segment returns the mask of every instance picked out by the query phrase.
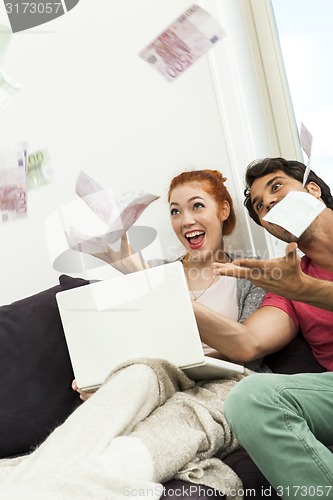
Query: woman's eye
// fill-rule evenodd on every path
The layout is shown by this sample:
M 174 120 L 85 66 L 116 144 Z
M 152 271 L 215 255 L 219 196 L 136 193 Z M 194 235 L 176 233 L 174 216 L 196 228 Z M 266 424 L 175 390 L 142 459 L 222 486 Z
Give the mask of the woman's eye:
M 272 186 L 272 190 L 273 192 L 277 190 L 281 185 L 280 183 L 277 183 Z
M 193 209 L 203 208 L 204 206 L 201 202 L 197 202 L 193 205 Z
M 174 208 L 170 210 L 170 215 L 172 216 L 178 214 L 179 214 L 179 210 L 175 208 Z
M 263 206 L 263 204 L 264 203 L 260 202 L 256 205 L 256 210 L 259 212 Z

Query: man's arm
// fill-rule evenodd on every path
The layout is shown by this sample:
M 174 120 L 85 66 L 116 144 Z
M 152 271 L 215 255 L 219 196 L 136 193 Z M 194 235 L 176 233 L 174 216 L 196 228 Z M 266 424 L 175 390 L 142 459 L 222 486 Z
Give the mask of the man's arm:
M 313 306 L 328 310 L 333 312 L 333 283 L 328 281 L 316 279 L 308 276 L 308 282 L 306 286 L 304 286 L 304 292 L 302 292 L 296 300 L 301 301 Z
M 237 259 L 231 264 L 226 264 L 214 263 L 213 267 L 218 275 L 231 276 L 250 280 L 254 284 L 283 297 L 287 299 L 300 301 L 326 310 L 333 311 L 333 282 L 322 280 L 309 276 L 302 271 L 300 258 L 297 254 L 297 243 L 290 243 L 286 248 L 286 253 L 285 257 L 267 260 L 247 259 Z
M 206 343 L 218 351 L 224 356 L 232 361 L 244 363 L 260 358 L 268 354 L 278 351 L 293 340 L 297 333 L 297 329 L 294 323 L 287 313 L 275 307 L 267 306 L 261 308 L 248 317 L 243 324 L 217 313 L 197 302 L 193 302 L 193 307 L 202 341 Z

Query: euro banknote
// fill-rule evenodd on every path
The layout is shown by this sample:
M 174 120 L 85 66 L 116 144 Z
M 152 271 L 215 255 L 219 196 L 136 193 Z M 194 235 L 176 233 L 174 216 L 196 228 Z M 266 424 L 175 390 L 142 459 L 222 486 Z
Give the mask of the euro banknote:
M 141 191 L 131 191 L 129 195 L 122 197 L 126 202 L 117 200 L 115 196 L 111 191 L 104 188 L 84 172 L 80 170 L 76 184 L 76 192 L 79 196 L 88 206 L 98 218 L 104 222 L 106 228 L 103 233 L 94 236 L 86 234 L 76 228 L 70 223 L 68 225 L 68 241 L 71 249 L 94 255 L 94 254 L 106 252 L 109 245 L 113 244 L 123 236 L 152 202 L 159 198 L 159 196 Z
M 303 150 L 306 154 L 308 158 L 308 159 L 305 171 L 303 175 L 303 186 L 305 186 L 311 169 L 310 164 L 313 138 L 311 134 L 308 129 L 307 129 L 303 123 L 301 123 L 300 138 L 301 146 Z
M 32 152 L 28 155 L 28 168 L 27 175 L 28 189 L 34 189 L 43 186 L 51 181 L 53 177 L 53 170 L 50 164 L 50 159 L 48 151 L 45 149 L 41 149 L 36 151 Z
M 2 64 L 5 56 L 11 40 L 12 38 L 12 32 L 9 27 L 6 26 L 2 24 L 0 24 L 0 67 Z
M 27 175 L 25 159 L 25 151 L 21 150 L 6 150 L 0 152 L 0 223 L 4 223 L 16 219 L 21 218 L 27 215 Z
M 0 108 L 6 108 L 21 88 L 22 86 L 9 77 L 2 71 L 0 71 Z
M 121 205 L 111 191 L 105 188 L 83 171 L 81 170 L 78 175 L 76 182 L 75 189 L 77 194 L 89 207 L 108 227 L 121 213 Z
M 225 34 L 223 29 L 214 17 L 208 12 L 195 4 L 189 8 L 170 25 L 155 39 L 144 49 L 139 54 L 139 56 L 164 76 L 168 81 L 172 81 L 179 76 L 197 60 L 219 41 Z

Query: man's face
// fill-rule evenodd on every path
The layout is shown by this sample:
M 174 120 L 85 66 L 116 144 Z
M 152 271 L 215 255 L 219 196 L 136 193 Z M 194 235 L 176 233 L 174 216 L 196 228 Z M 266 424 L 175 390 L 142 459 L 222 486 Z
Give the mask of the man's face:
M 303 191 L 307 192 L 308 190 L 304 188 L 301 182 L 287 175 L 283 171 L 279 170 L 254 180 L 250 192 L 253 208 L 256 213 L 257 214 L 261 224 L 269 233 L 281 240 L 287 242 L 298 241 L 299 238 L 296 237 L 281 226 L 263 220 L 263 218 L 269 211 L 274 206 L 278 203 L 291 191 Z

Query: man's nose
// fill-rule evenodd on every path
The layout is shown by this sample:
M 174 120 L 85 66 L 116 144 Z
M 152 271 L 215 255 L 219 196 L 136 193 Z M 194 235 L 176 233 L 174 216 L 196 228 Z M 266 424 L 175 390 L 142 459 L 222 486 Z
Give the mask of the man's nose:
M 270 196 L 266 196 L 268 197 L 264 200 L 264 205 L 266 209 L 267 213 L 271 208 L 273 208 L 278 201 L 276 195 L 272 196 L 271 194 Z

